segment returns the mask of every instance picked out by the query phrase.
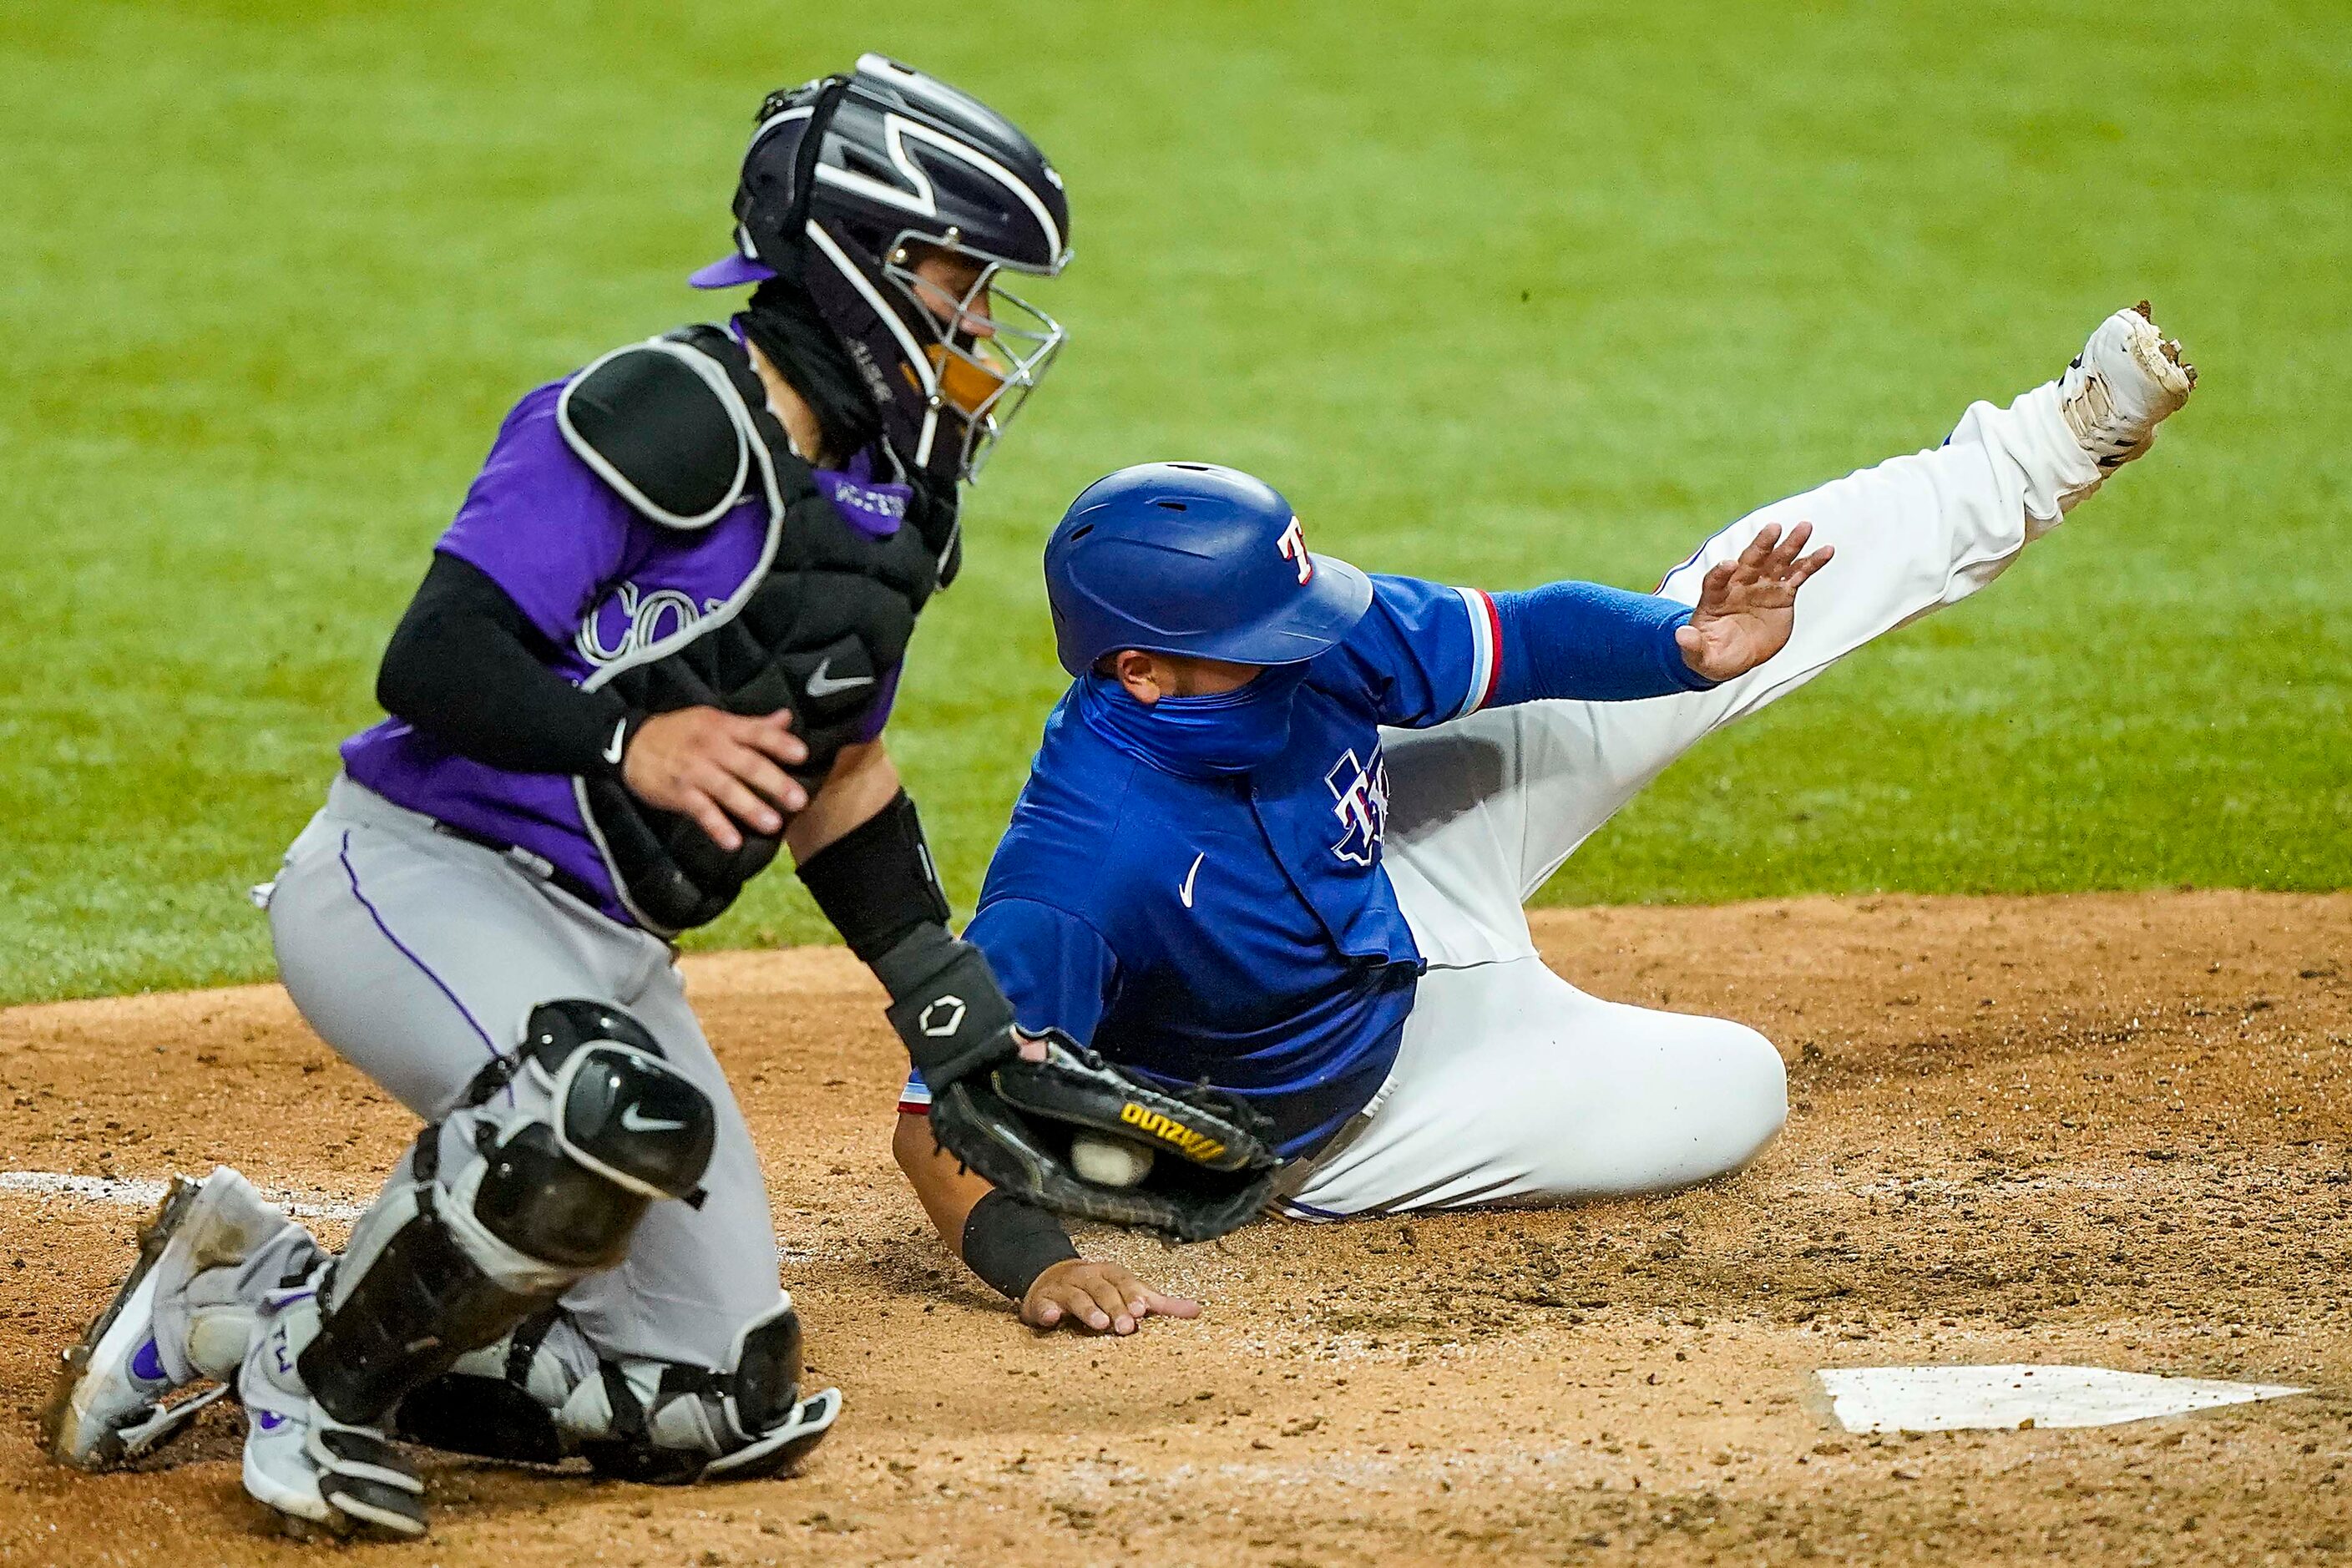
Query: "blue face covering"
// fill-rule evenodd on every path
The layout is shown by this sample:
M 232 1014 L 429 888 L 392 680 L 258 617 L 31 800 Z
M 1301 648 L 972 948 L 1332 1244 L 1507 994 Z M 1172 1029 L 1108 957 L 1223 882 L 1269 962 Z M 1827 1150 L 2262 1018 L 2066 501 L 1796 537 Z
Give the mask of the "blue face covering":
M 1306 664 L 1265 668 L 1246 685 L 1214 696 L 1165 697 L 1148 706 L 1129 695 L 1116 679 L 1090 673 L 1077 682 L 1076 701 L 1080 720 L 1119 750 L 1167 773 L 1192 779 L 1242 775 L 1282 752 L 1289 735 L 1294 700 L 1307 675 Z

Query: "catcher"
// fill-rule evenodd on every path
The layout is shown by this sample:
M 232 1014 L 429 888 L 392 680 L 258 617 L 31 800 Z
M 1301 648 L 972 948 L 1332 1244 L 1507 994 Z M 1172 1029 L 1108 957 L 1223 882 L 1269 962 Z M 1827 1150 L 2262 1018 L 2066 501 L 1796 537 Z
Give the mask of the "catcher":
M 788 845 L 817 903 L 891 987 L 916 1059 L 940 1082 L 1013 1052 L 1008 1013 L 983 961 L 950 937 L 919 824 L 879 739 L 916 616 L 960 562 L 959 492 L 1058 350 L 1061 330 L 996 287 L 1003 270 L 1055 274 L 1069 256 L 1062 180 L 1029 138 L 975 100 L 921 73 L 870 55 L 854 71 L 771 96 L 761 108 L 735 200 L 737 253 L 695 275 L 699 287 L 758 286 L 734 318 L 625 347 L 525 396 L 509 416 L 384 655 L 378 691 L 392 717 L 344 743 L 343 770 L 266 896 L 282 978 L 316 1032 L 425 1124 L 336 1259 L 230 1171 L 177 1187 L 143 1237 L 140 1262 L 68 1360 L 43 1425 L 54 1457 L 89 1468 L 146 1453 L 232 1385 L 249 1414 L 245 1487 L 289 1520 L 412 1538 L 426 1529 L 421 1482 L 393 1436 L 503 1458 L 547 1461 L 583 1453 L 601 1473 L 662 1481 L 779 1474 L 831 1428 L 839 1394 L 802 1390 L 801 1328 L 780 1279 L 766 1189 L 749 1131 L 681 988 L 669 938 L 714 918 Z
M 949 1087 L 909 1081 L 895 1152 L 942 1238 L 1031 1323 L 1131 1332 L 1147 1315 L 1195 1313 L 1116 1265 L 1084 1259 L 1042 1206 L 1201 1236 L 1240 1223 L 1265 1203 L 1305 1220 L 1655 1192 L 1735 1171 L 1783 1124 L 1785 1073 L 1773 1045 L 1741 1024 L 1599 1001 L 1551 973 L 1538 956 L 1521 905 L 1613 811 L 1704 736 L 1793 689 L 1870 639 L 1976 592 L 2148 444 L 2194 381 L 2142 306 L 2110 316 L 2063 374 L 2002 408 L 1975 404 L 1941 447 L 1890 460 L 1755 513 L 1701 544 L 1650 597 L 1575 582 L 1496 595 L 1362 573 L 1307 550 L 1300 523 L 1276 491 L 1234 470 L 1172 462 L 1120 470 L 1079 495 L 1048 542 L 1044 561 L 1061 661 L 1076 681 L 1052 715 L 968 931 L 1003 981 L 1034 1060 L 1111 1063 L 1163 1090 L 1152 1106 L 1060 1093 L 1023 1062 Z

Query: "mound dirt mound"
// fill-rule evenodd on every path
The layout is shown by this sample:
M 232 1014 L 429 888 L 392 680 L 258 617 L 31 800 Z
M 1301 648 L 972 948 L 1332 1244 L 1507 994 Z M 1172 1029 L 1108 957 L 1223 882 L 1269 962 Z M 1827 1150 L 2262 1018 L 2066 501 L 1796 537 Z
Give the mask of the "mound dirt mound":
M 1805 900 L 1703 910 L 1583 910 L 1538 917 L 1551 963 L 1598 994 L 1741 1018 L 1775 1038 L 1790 1062 L 1794 1111 L 1786 1135 L 1748 1172 L 1714 1186 L 1641 1203 L 1311 1228 L 1261 1224 L 1213 1247 L 1175 1250 L 1122 1236 L 1089 1239 L 1207 1305 L 1204 1318 L 1117 1342 L 1030 1335 L 938 1249 L 890 1164 L 886 1146 L 902 1059 L 861 969 L 837 951 L 692 958 L 691 986 L 764 1142 L 790 1284 L 808 1318 L 816 1375 L 846 1390 L 845 1421 L 800 1479 L 680 1492 L 454 1463 L 431 1468 L 436 1533 L 401 1559 L 458 1565 L 1152 1560 L 1186 1563 L 1868 1561 L 2329 1562 L 2352 1550 L 2351 1452 L 2352 897 L 2198 893 L 2054 899 Z M 0 1426 L 0 1563 L 312 1562 L 319 1551 L 273 1540 L 237 1488 L 236 1414 L 208 1412 L 193 1439 L 148 1473 L 82 1479 L 40 1460 L 30 1424 L 51 1363 L 123 1266 L 138 1211 L 103 1194 L 226 1160 L 278 1191 L 337 1205 L 362 1199 L 410 1132 L 403 1116 L 308 1034 L 275 987 L 22 1008 L 0 1015 L 0 1170 L 102 1179 L 64 1192 L 0 1185 L 0 1354 L 15 1416 Z M 2304 1396 L 2107 1429 L 1855 1437 L 1829 1427 L 1806 1393 L 1816 1368 L 1924 1363 L 2068 1363 L 2312 1387 Z

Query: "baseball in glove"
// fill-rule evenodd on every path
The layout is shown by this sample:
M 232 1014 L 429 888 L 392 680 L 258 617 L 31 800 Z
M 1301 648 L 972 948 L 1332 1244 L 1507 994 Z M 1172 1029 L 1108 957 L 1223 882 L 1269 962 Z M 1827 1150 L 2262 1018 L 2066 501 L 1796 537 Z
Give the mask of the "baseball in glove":
M 1048 1054 L 1042 1063 L 1014 1058 L 935 1092 L 929 1121 L 940 1143 L 995 1186 L 1064 1216 L 1160 1230 L 1182 1241 L 1213 1240 L 1249 1221 L 1265 1203 L 1281 1163 L 1266 1144 L 1265 1119 L 1241 1103 L 1204 1089 L 1169 1090 L 1140 1083 L 1055 1029 L 1044 1037 Z M 1089 1131 L 1133 1140 L 1160 1153 L 1141 1183 L 1126 1188 L 1103 1185 L 1077 1174 L 1071 1159 L 1071 1140 Z
M 889 1016 L 932 1092 L 929 1123 L 940 1144 L 999 1190 L 1064 1216 L 1159 1230 L 1185 1242 L 1214 1239 L 1250 1220 L 1267 1201 L 1282 1163 L 1268 1145 L 1265 1119 L 1244 1104 L 1205 1088 L 1175 1090 L 1139 1082 L 1057 1029 L 1045 1034 L 1044 1061 L 1023 1059 L 1009 1007 L 979 951 L 932 926 L 884 956 L 874 965 L 893 996 Z M 1110 1186 L 1081 1177 L 1072 1163 L 1072 1140 L 1088 1132 L 1140 1143 L 1158 1153 L 1144 1179 L 1131 1186 Z

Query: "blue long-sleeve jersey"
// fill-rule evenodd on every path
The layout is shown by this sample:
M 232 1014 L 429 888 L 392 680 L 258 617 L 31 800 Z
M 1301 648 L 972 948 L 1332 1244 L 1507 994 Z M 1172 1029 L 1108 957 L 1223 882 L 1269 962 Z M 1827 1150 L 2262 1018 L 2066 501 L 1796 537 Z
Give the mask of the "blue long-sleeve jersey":
M 1243 776 L 1179 777 L 1117 746 L 1083 720 L 1073 694 L 1055 707 L 966 935 L 986 953 L 1024 1028 L 1059 1027 L 1138 1075 L 1176 1085 L 1204 1080 L 1255 1104 L 1271 1117 L 1284 1154 L 1311 1151 L 1371 1100 L 1391 1067 L 1423 963 L 1381 859 L 1388 799 L 1379 729 L 1438 725 L 1495 704 L 1551 697 L 1634 699 L 1703 687 L 1674 644 L 1689 611 L 1666 600 L 1577 583 L 1497 595 L 1401 577 L 1375 576 L 1371 608 L 1348 637 L 1309 665 L 1283 752 Z M 929 1100 L 918 1077 L 901 1104 L 913 1110 Z

